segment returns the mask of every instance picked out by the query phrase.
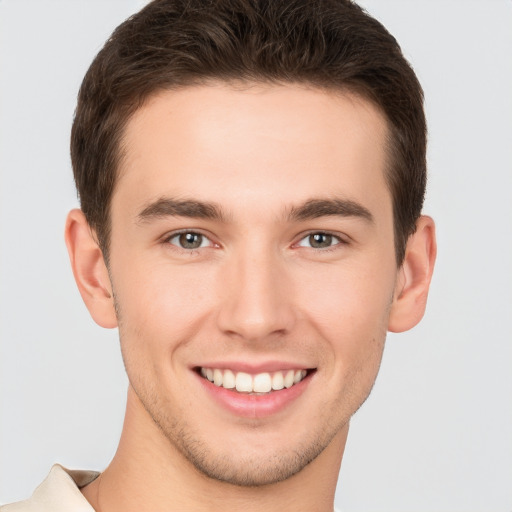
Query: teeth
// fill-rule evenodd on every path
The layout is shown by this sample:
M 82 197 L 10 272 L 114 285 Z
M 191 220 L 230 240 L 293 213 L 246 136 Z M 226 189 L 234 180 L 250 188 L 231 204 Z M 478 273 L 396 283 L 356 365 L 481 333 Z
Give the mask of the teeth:
M 272 389 L 275 390 L 280 390 L 284 388 L 284 378 L 282 372 L 277 372 L 273 375 L 272 380 Z
M 266 393 L 272 390 L 272 379 L 269 373 L 262 373 L 254 376 L 253 381 L 253 391 L 260 393 Z
M 226 370 L 207 368 L 201 368 L 200 372 L 203 377 L 207 379 L 215 385 L 227 389 L 236 389 L 236 391 L 244 393 L 267 393 L 280 390 L 284 388 L 289 388 L 303 380 L 307 374 L 307 371 L 303 369 L 279 371 L 271 373 L 265 372 L 253 375 L 243 372 L 234 373 L 232 370 Z
M 294 376 L 294 384 L 295 384 L 301 381 L 305 375 L 305 370 L 296 370 Z
M 251 375 L 243 372 L 239 372 L 236 376 L 236 390 L 240 392 L 253 392 L 253 384 Z
M 294 379 L 295 373 L 293 370 L 289 370 L 286 374 L 284 378 L 284 385 L 286 388 L 290 388 L 294 383 Z
M 223 387 L 227 389 L 232 389 L 236 387 L 236 379 L 234 373 L 230 370 L 226 370 L 224 371 L 223 380 Z
M 217 386 L 221 386 L 223 382 L 223 374 L 221 370 L 217 369 L 216 368 L 213 372 L 213 383 Z

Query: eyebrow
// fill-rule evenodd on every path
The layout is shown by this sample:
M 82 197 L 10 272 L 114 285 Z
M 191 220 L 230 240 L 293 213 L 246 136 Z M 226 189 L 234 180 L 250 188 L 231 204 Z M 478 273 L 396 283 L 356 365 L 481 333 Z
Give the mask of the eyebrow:
M 171 216 L 176 216 L 192 218 L 208 219 L 224 221 L 225 217 L 220 207 L 214 203 L 192 200 L 179 200 L 163 197 L 147 205 L 138 215 L 136 219 L 140 222 L 150 221 L 149 220 Z
M 145 222 L 154 219 L 172 216 L 216 220 L 225 222 L 226 218 L 220 206 L 214 203 L 195 200 L 180 200 L 163 197 L 147 205 L 137 216 L 138 222 Z M 355 201 L 337 198 L 339 199 L 312 199 L 300 205 L 291 207 L 288 211 L 287 217 L 291 221 L 301 221 L 314 219 L 326 216 L 354 217 L 363 219 L 371 223 L 375 220 L 368 209 Z
M 320 217 L 329 216 L 354 217 L 363 219 L 373 224 L 374 218 L 370 211 L 362 205 L 354 201 L 345 199 L 312 199 L 301 205 L 291 208 L 288 215 L 291 220 L 308 220 L 315 219 Z

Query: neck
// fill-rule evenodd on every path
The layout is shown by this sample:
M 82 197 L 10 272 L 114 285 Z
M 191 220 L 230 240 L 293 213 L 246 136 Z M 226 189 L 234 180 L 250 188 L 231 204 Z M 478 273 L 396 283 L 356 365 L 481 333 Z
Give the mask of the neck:
M 184 512 L 221 510 L 225 512 L 237 512 L 242 509 L 246 512 L 269 512 L 287 510 L 332 512 L 337 479 L 348 430 L 348 424 L 341 430 L 322 453 L 298 473 L 283 481 L 272 484 L 254 487 L 237 486 L 210 478 L 199 471 L 188 461 L 164 435 L 147 413 L 131 388 L 128 394 L 127 409 L 120 443 L 114 459 L 101 476 L 81 491 L 97 512 L 174 511 Z

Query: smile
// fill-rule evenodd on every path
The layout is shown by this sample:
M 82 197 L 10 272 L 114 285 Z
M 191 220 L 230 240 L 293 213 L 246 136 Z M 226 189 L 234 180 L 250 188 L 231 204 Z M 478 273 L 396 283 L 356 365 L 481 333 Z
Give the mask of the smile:
M 199 371 L 202 376 L 216 386 L 231 390 L 235 390 L 240 393 L 263 393 L 263 394 L 290 388 L 302 381 L 307 376 L 308 371 L 304 369 L 293 369 L 281 371 L 260 373 L 253 375 L 243 372 L 237 372 L 227 369 L 207 368 L 201 367 Z

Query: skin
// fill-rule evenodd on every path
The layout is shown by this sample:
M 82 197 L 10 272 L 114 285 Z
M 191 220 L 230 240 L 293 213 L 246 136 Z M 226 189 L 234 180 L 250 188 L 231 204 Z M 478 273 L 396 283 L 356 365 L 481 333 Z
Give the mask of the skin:
M 416 232 L 409 240 L 403 265 L 397 269 L 394 250 L 392 200 L 385 182 L 387 124 L 373 104 L 354 96 L 292 85 L 235 87 L 219 83 L 160 93 L 149 100 L 128 123 L 123 142 L 126 149 L 111 205 L 112 228 L 110 262 L 108 272 L 94 236 L 79 209 L 69 214 L 65 235 L 77 284 L 94 320 L 104 327 L 119 327 L 123 357 L 130 382 L 125 422 L 119 448 L 110 466 L 82 492 L 97 511 L 153 510 L 264 510 L 331 511 L 350 418 L 368 396 L 378 372 L 387 330 L 402 331 L 413 327 L 423 316 L 435 255 L 434 224 L 428 216 L 419 218 Z M 238 367 L 245 364 L 259 369 L 286 364 L 311 370 L 300 394 L 269 415 L 256 408 L 241 416 L 213 399 L 196 371 L 199 366 Z M 201 246 L 192 250 L 180 246 L 180 232 L 201 234 Z M 304 212 L 313 199 L 331 205 L 329 212 Z M 199 213 L 192 203 L 214 205 L 218 215 Z M 176 216 L 175 204 L 188 201 Z M 350 207 L 332 211 L 333 204 Z M 320 234 L 320 245 L 311 237 Z

